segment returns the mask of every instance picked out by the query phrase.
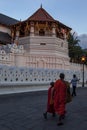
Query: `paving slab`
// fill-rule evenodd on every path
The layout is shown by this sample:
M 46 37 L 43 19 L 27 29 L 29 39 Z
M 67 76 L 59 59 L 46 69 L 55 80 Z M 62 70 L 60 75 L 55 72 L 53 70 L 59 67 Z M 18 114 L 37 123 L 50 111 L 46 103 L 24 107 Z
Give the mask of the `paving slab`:
M 57 114 L 56 117 L 52 117 L 51 114 L 48 114 L 48 118 L 46 121 L 43 117 L 43 113 L 46 109 L 47 99 L 47 90 L 36 91 L 23 93 L 7 94 L 0 95 L 0 130 L 87 130 L 87 87 L 81 88 L 81 87 L 77 89 L 77 96 L 73 97 L 73 99 L 71 103 L 67 104 L 67 112 L 66 117 L 64 121 L 64 125 L 62 126 L 57 126 L 58 116 Z

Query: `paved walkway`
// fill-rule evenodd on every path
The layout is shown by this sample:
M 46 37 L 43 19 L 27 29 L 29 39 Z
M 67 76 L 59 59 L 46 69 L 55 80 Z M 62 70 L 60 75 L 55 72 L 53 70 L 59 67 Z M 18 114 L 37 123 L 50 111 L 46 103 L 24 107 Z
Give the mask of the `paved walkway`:
M 28 85 L 30 86 L 24 85 L 23 86 L 21 85 L 16 86 L 18 85 L 13 86 L 15 85 L 11 86 L 1 86 L 0 89 L 0 95 L 7 94 L 13 94 L 18 93 L 29 92 L 40 91 L 47 90 L 49 86 L 50 85 L 45 85 L 37 86 L 38 85 L 34 86 L 36 85 L 32 86 Z
M 31 92 L 16 94 L 0 95 L 0 130 L 87 130 L 87 86 L 85 89 L 85 87 L 83 88 L 78 88 L 77 91 L 77 96 L 73 98 L 73 100 L 71 103 L 67 104 L 67 114 L 63 126 L 57 126 L 58 116 L 54 117 L 52 117 L 49 113 L 48 118 L 46 121 L 43 117 L 43 112 L 45 111 L 46 107 L 47 95 L 47 91 Z

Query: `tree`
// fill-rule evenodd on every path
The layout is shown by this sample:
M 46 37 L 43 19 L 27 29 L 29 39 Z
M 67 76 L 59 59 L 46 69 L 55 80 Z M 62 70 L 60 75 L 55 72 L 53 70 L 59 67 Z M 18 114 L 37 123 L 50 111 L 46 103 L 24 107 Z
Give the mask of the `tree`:
M 82 54 L 82 49 L 79 45 L 80 40 L 79 40 L 77 36 L 75 36 L 75 32 L 72 34 L 70 33 L 67 40 L 68 42 L 68 46 L 69 52 L 70 62 L 80 63 L 78 62 L 80 62 L 80 58 Z

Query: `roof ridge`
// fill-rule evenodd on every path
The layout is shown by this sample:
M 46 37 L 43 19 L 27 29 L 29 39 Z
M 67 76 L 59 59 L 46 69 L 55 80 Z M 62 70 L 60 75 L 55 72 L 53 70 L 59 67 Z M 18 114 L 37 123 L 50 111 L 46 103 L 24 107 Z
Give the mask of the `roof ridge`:
M 54 18 L 49 14 L 48 13 L 44 8 L 41 8 L 44 14 L 50 18 L 54 20 Z M 45 12 L 46 12 L 46 13 L 45 14 Z
M 44 8 L 40 7 L 37 11 L 36 9 L 36 12 L 31 15 L 27 20 L 44 20 L 47 21 L 45 20 L 50 21 L 55 21 L 55 20 Z M 43 19 L 42 17 L 41 19 L 41 15 L 44 15 Z

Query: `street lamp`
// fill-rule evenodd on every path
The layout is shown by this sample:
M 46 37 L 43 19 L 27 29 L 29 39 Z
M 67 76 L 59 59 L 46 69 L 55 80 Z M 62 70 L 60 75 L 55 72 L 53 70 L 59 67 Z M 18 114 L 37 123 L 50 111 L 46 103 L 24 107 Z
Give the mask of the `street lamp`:
M 85 56 L 82 56 L 81 59 L 83 66 L 83 76 L 82 87 L 84 87 L 84 64 L 86 60 Z

